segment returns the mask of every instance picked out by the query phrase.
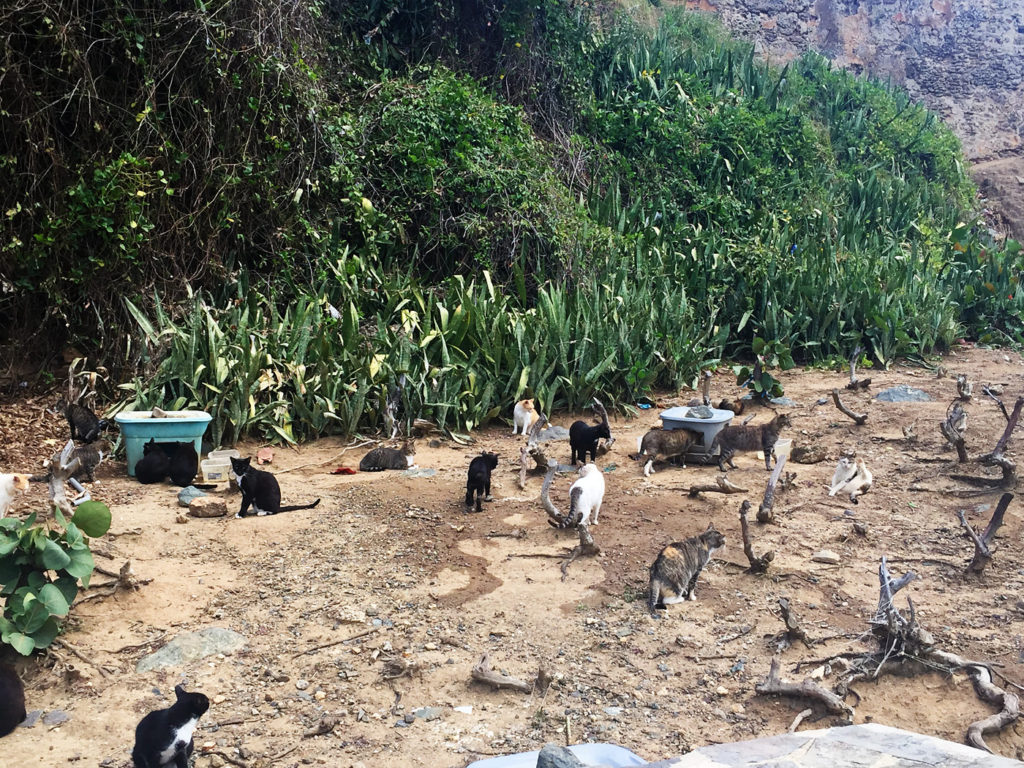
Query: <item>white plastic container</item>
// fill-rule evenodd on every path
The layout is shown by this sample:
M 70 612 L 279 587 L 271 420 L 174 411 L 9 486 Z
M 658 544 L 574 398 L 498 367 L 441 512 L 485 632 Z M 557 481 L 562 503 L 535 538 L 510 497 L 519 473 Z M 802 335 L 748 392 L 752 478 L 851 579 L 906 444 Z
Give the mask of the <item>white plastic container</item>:
M 214 458 L 200 461 L 204 480 L 207 483 L 213 483 L 228 482 L 230 479 L 231 465 L 228 459 Z
M 211 451 L 208 455 L 208 459 L 212 460 L 217 459 L 227 461 L 231 458 L 240 458 L 240 452 L 236 449 L 223 449 Z

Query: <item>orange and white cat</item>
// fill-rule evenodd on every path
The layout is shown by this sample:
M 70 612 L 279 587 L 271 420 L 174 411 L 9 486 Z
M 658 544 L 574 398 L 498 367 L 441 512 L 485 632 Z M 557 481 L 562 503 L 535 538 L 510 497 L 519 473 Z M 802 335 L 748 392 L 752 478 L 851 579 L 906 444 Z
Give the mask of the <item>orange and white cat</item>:
M 514 409 L 514 422 L 513 435 L 518 434 L 521 426 L 523 435 L 527 435 L 531 427 L 536 423 L 539 418 L 539 414 L 535 408 L 533 398 L 522 400 L 516 403 Z
M 29 486 L 29 476 L 26 474 L 19 474 L 0 474 L 0 517 L 4 517 L 17 492 L 27 490 Z

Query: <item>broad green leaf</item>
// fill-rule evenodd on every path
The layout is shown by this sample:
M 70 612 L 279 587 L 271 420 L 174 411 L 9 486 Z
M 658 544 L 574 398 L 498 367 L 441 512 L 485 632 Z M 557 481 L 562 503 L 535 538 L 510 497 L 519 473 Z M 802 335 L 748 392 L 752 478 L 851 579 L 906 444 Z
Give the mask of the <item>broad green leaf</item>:
M 26 656 L 30 656 L 36 647 L 34 640 L 26 635 L 19 632 L 14 632 L 4 637 L 4 641 L 20 654 Z
M 49 538 L 44 538 L 44 548 L 41 557 L 42 563 L 47 569 L 54 570 L 60 570 L 65 568 L 70 563 L 71 559 L 61 546 Z
M 37 598 L 44 604 L 51 614 L 62 616 L 66 615 L 71 607 L 60 590 L 53 584 L 46 584 L 39 592 Z
M 110 529 L 112 517 L 109 508 L 103 503 L 96 501 L 87 501 L 80 505 L 72 518 L 72 522 L 88 536 L 97 537 L 104 535 Z

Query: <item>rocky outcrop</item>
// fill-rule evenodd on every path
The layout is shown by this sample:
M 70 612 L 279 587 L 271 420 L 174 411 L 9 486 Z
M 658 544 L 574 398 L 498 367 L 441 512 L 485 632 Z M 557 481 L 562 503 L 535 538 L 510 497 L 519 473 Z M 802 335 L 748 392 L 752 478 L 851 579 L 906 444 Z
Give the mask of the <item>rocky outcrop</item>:
M 994 218 L 1018 237 L 1024 236 L 1024 223 L 1017 215 L 1024 206 L 1024 5 L 1018 0 L 869 0 L 687 0 L 688 8 L 713 12 L 738 37 L 751 41 L 762 57 L 781 64 L 809 49 L 818 50 L 843 68 L 896 82 L 944 119 L 960 137 L 967 157 L 978 166 L 976 180 L 990 202 Z M 999 159 L 999 165 L 984 165 Z

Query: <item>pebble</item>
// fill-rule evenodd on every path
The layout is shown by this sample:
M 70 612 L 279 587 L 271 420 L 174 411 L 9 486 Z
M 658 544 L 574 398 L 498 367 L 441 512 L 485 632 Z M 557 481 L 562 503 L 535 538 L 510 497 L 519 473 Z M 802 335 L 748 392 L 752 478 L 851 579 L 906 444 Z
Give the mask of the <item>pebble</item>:
M 733 714 L 741 714 L 745 713 L 745 708 L 742 704 L 738 703 L 734 703 L 730 709 Z
M 716 694 L 723 696 L 729 694 L 729 690 L 723 686 L 718 686 L 716 689 Z
M 811 558 L 811 561 L 826 564 L 840 564 L 840 556 L 831 550 L 823 549 L 815 553 Z
M 307 689 L 309 685 L 309 682 L 303 679 L 298 679 L 295 683 L 296 689 L 301 691 Z
M 223 695 L 217 695 L 213 697 L 213 702 L 214 704 L 218 704 L 223 703 L 226 699 L 227 698 Z
M 323 701 L 327 696 L 326 692 L 322 691 L 323 690 L 319 690 L 314 693 L 314 698 L 319 701 Z

